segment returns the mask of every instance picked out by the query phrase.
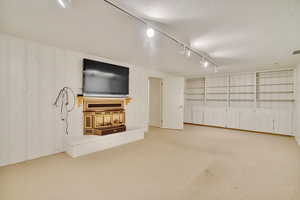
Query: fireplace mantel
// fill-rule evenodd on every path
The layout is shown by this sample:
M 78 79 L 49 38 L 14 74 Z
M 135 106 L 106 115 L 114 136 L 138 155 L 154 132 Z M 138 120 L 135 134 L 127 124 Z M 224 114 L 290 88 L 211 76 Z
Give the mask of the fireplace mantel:
M 125 98 L 111 98 L 95 97 L 87 97 L 82 95 L 78 95 L 77 98 L 77 106 L 79 107 L 83 105 L 84 101 L 84 100 L 93 99 L 111 100 L 124 100 L 126 106 L 127 105 L 132 101 L 132 98 L 129 97 Z

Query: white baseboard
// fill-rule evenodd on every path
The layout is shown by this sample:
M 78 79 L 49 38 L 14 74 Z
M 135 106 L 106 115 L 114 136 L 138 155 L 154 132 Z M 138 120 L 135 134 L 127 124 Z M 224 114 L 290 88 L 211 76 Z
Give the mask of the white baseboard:
M 300 145 L 300 137 L 295 136 L 297 137 L 295 137 L 297 144 L 298 142 L 299 147 Z

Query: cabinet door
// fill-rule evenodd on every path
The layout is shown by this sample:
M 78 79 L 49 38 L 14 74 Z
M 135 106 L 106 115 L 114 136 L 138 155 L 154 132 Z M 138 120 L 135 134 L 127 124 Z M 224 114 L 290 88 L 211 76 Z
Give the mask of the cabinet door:
M 289 135 L 293 135 L 293 113 L 292 111 L 288 111 L 280 110 L 282 111 L 278 111 L 277 114 L 275 124 L 275 131 L 273 132 L 277 133 Z
M 235 109 L 228 109 L 228 110 L 226 114 L 226 127 L 229 128 L 239 128 L 239 111 Z
M 275 130 L 275 122 L 276 114 L 274 111 L 265 109 L 258 109 L 256 112 L 256 131 L 263 132 L 268 132 L 273 133 Z
M 249 130 L 253 130 L 253 132 L 256 128 L 256 115 L 254 110 L 241 110 L 243 111 L 239 111 L 239 129 Z
M 191 105 L 188 103 L 186 103 L 184 107 L 184 122 L 186 123 L 190 123 L 194 122 L 192 120 L 192 105 Z
M 206 108 L 204 114 L 204 124 L 214 126 L 225 127 L 225 122 L 226 110 L 223 108 Z
M 204 120 L 203 117 L 204 119 L 204 114 L 203 110 L 196 108 L 197 109 L 193 109 L 193 114 L 192 116 L 194 125 L 195 124 L 203 124 Z

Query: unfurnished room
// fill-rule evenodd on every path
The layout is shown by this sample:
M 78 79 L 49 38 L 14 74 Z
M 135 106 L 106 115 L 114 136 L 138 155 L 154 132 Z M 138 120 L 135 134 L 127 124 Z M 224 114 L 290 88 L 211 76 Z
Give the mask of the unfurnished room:
M 0 0 L 0 200 L 201 200 L 300 200 L 300 11 L 300 0 L 129 0 Z

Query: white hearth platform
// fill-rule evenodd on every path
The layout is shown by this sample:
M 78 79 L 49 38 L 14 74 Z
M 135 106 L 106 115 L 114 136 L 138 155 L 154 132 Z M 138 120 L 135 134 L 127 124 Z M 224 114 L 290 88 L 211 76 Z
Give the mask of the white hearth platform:
M 66 153 L 72 157 L 74 158 L 85 155 L 95 152 L 100 151 L 118 146 L 140 140 L 144 139 L 144 134 L 147 130 L 144 128 L 128 128 L 127 131 L 119 133 L 103 136 L 91 136 L 87 135 L 77 136 L 66 136 Z

